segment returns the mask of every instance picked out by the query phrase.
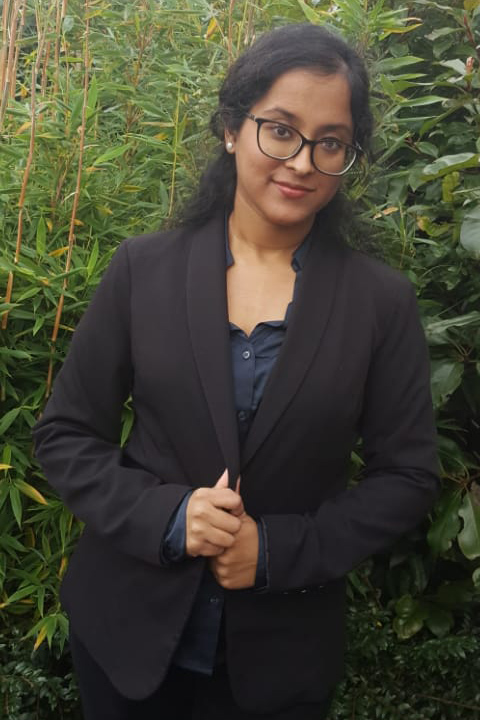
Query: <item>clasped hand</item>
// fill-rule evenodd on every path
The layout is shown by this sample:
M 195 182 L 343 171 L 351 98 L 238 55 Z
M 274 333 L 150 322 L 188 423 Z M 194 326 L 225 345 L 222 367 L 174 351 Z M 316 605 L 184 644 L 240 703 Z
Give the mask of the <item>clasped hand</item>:
M 192 557 L 204 556 L 209 558 L 210 569 L 221 586 L 227 589 L 242 589 L 254 586 L 258 556 L 258 536 L 257 523 L 245 512 L 237 482 L 237 492 L 228 487 L 228 472 L 226 469 L 213 488 L 199 488 L 193 492 L 187 505 L 186 516 L 186 553 Z

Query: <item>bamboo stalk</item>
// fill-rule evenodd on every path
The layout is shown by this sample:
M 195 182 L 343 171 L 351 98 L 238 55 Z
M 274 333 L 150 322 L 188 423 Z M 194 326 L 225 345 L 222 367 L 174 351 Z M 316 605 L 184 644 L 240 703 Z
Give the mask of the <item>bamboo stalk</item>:
M 228 35 L 227 48 L 228 52 L 229 64 L 233 63 L 233 13 L 236 0 L 230 0 L 228 18 Z
M 73 250 L 75 242 L 75 223 L 79 200 L 83 167 L 83 159 L 85 143 L 89 78 L 89 67 L 90 63 L 89 52 L 89 0 L 85 0 L 84 6 L 85 10 L 84 65 L 83 99 L 79 140 L 79 149 L 78 164 L 75 190 L 73 194 L 73 203 L 70 221 L 68 240 L 68 247 L 65 265 L 65 276 L 63 281 L 62 292 L 58 302 L 51 339 L 51 348 L 46 385 L 46 398 L 50 395 L 53 377 L 54 354 L 64 303 L 65 293 L 68 286 L 68 274 L 70 270 Z
M 43 48 L 45 33 L 39 30 L 37 57 L 35 62 L 32 66 L 31 85 L 31 99 L 30 103 L 31 117 L 30 138 L 28 155 L 23 175 L 21 189 L 18 204 L 18 219 L 16 244 L 14 256 L 14 265 L 18 264 L 21 250 L 23 231 L 23 220 L 26 192 L 33 160 L 35 145 L 36 121 L 36 86 Z M 14 274 L 11 270 L 8 275 L 5 297 L 5 302 L 10 303 L 13 290 Z M 2 316 L 1 327 L 4 331 L 7 327 L 9 311 L 5 311 Z M 37 17 L 37 28 L 39 28 L 38 19 Z
M 4 0 L 2 11 L 2 46 L 0 50 L 0 89 L 3 99 L 4 91 L 4 85 L 6 77 L 7 57 L 8 44 L 7 41 L 7 34 L 8 20 L 10 5 L 10 0 Z
M 20 0 L 19 14 L 20 18 L 20 24 L 18 28 L 16 42 L 15 54 L 13 66 L 12 71 L 12 81 L 10 89 L 11 98 L 14 99 L 16 87 L 16 81 L 18 62 L 20 50 L 20 40 L 22 36 L 25 24 L 26 12 L 25 4 L 25 0 Z
M 7 50 L 5 52 L 7 53 L 6 68 L 4 74 L 4 81 L 2 85 L 2 96 L 0 108 L 0 132 L 3 127 L 3 122 L 9 97 L 11 93 L 11 76 L 15 53 L 16 30 L 17 26 L 18 12 L 21 0 L 13 0 L 14 3 L 10 13 L 10 24 L 8 32 L 9 41 L 6 41 Z M 7 25 L 8 21 L 6 17 Z
M 16 43 L 17 39 L 18 15 L 19 15 L 20 7 L 23 3 L 23 0 L 14 0 L 13 10 L 10 29 L 9 51 L 7 67 L 7 80 L 9 92 L 9 96 L 13 99 L 15 92 L 15 81 L 16 77 L 15 70 Z
M 180 97 L 181 90 L 180 77 L 177 82 L 177 98 L 174 122 L 174 153 L 170 185 L 170 195 L 168 213 L 168 217 L 170 217 L 173 210 L 175 193 L 176 169 L 177 164 L 178 132 L 179 119 Z
M 54 57 L 54 70 L 53 93 L 52 93 L 54 98 L 57 98 L 59 79 L 59 65 L 60 43 L 60 39 L 61 35 L 60 31 L 61 21 L 61 0 L 57 0 L 56 5 L 55 34 Z

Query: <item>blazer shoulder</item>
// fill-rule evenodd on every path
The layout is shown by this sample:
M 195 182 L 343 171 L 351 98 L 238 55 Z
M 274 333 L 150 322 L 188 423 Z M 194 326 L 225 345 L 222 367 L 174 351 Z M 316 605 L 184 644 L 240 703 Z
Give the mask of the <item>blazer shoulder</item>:
M 165 258 L 170 255 L 180 256 L 184 254 L 189 244 L 191 232 L 184 228 L 176 228 L 165 231 L 159 231 L 140 235 L 127 238 L 121 243 L 121 247 L 127 252 L 130 262 L 135 264 L 140 263 L 142 265 L 161 258 Z
M 363 293 L 370 295 L 372 300 L 389 305 L 396 304 L 404 299 L 409 299 L 416 293 L 413 284 L 407 276 L 401 271 L 392 267 L 380 260 L 367 255 L 357 250 L 349 251 L 347 263 L 348 280 Z

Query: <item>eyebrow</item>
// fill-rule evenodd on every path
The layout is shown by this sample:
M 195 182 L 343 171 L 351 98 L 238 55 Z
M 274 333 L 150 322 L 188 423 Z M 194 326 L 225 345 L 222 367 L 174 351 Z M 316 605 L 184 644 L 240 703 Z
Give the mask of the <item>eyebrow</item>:
M 267 109 L 263 113 L 278 113 L 282 115 L 290 122 L 294 123 L 299 120 L 298 116 L 291 112 L 279 106 L 275 106 Z M 349 133 L 353 132 L 351 127 L 343 123 L 331 123 L 329 124 L 320 126 L 319 130 L 323 132 L 329 132 L 339 130 L 344 130 Z

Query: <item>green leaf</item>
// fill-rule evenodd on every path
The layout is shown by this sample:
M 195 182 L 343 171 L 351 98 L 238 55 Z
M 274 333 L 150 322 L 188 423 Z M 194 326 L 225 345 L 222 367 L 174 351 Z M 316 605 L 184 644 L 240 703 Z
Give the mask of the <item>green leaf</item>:
M 98 96 L 98 85 L 95 73 L 90 82 L 88 93 L 87 101 L 86 116 L 88 120 L 95 112 L 97 104 Z
M 391 57 L 380 60 L 376 65 L 377 71 L 381 73 L 385 73 L 390 71 L 399 69 L 410 65 L 419 63 L 424 61 L 424 59 L 419 57 L 406 55 L 408 56 L 396 57 Z
M 426 611 L 425 623 L 431 632 L 437 637 L 445 637 L 454 626 L 454 618 L 452 613 L 448 610 L 432 604 L 430 603 L 422 603 Z
M 104 153 L 97 158 L 93 163 L 94 166 L 104 163 L 121 156 L 128 150 L 132 143 L 127 143 L 127 144 L 119 146 L 114 147 Z
M 4 607 L 20 600 L 33 594 L 37 589 L 37 585 L 28 585 L 21 588 L 15 592 L 10 596 L 9 596 L 5 602 L 0 604 L 0 607 Z
M 447 99 L 444 97 L 433 95 L 424 96 L 410 99 L 404 99 L 401 103 L 401 107 L 419 107 L 431 105 L 439 102 L 443 102 Z
M 463 364 L 452 360 L 439 360 L 437 361 L 432 361 L 431 381 L 432 395 L 434 406 L 439 407 L 443 406 L 454 392 L 460 386 L 464 372 L 464 368 Z
M 11 507 L 16 521 L 20 529 L 22 525 L 22 503 L 19 490 L 16 486 L 12 485 L 9 490 L 9 494 Z
M 42 257 L 45 255 L 46 249 L 46 223 L 42 215 L 39 220 L 37 225 L 36 238 L 36 251 L 38 256 Z
M 8 429 L 16 419 L 23 408 L 19 407 L 11 410 L 6 413 L 5 414 L 0 421 L 0 436 L 2 436 Z
M 462 500 L 461 490 L 454 489 L 444 493 L 435 510 L 435 519 L 428 532 L 427 539 L 433 554 L 437 556 L 449 550 L 460 529 L 461 523 L 458 515 Z
M 99 244 L 96 238 L 89 259 L 87 266 L 87 277 L 90 278 L 93 273 L 98 259 L 99 253 Z
M 423 174 L 431 179 L 438 177 L 456 170 L 474 167 L 479 167 L 480 155 L 475 153 L 460 153 L 453 155 L 447 155 L 439 158 L 432 163 L 424 167 Z
M 480 325 L 480 312 L 475 310 L 465 314 L 442 320 L 433 320 L 428 322 L 425 326 L 425 333 L 430 344 L 441 344 L 450 342 L 446 331 L 451 329 L 465 327 L 471 325 Z
M 472 210 L 469 210 L 465 215 L 461 226 L 460 237 L 460 243 L 471 256 L 477 260 L 480 260 L 480 206 Z
M 410 638 L 420 631 L 424 625 L 424 621 L 428 613 L 419 601 L 412 598 L 411 595 L 407 594 L 400 598 L 395 605 L 397 616 L 393 622 L 393 628 L 400 640 L 405 640 Z
M 305 16 L 308 21 L 314 24 L 319 24 L 319 17 L 317 13 L 302 0 L 297 0 L 300 7 Z
M 460 548 L 465 556 L 470 560 L 480 557 L 480 506 L 478 505 L 472 492 L 470 490 L 465 496 L 459 514 L 462 518 L 464 523 L 463 527 L 458 537 L 458 541 Z
M 67 33 L 71 31 L 73 29 L 74 25 L 74 17 L 71 15 L 65 15 L 64 19 L 63 20 L 62 29 L 63 33 Z

